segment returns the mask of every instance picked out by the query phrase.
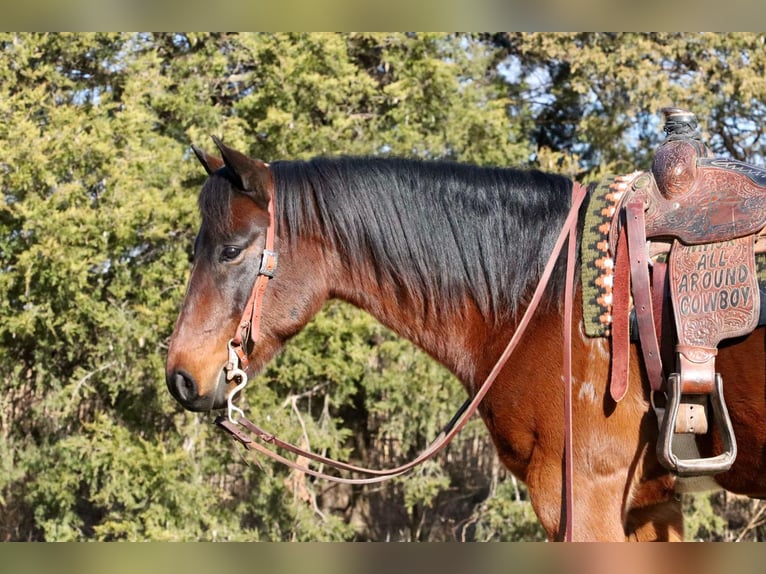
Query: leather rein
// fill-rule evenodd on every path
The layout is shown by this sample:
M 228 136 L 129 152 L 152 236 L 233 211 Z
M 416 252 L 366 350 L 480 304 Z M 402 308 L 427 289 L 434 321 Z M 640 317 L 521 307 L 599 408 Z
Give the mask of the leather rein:
M 248 379 L 245 372 L 249 363 L 247 349 L 251 341 L 254 345 L 259 340 L 264 292 L 269 280 L 274 277 L 277 266 L 277 256 L 274 246 L 275 236 L 274 187 L 272 182 L 268 207 L 269 220 L 264 249 L 257 278 L 235 334 L 228 344 L 229 359 L 225 367 L 226 379 L 237 383 L 228 396 L 228 415 L 218 417 L 214 423 L 229 433 L 248 450 L 254 450 L 295 470 L 318 478 L 346 484 L 367 484 L 381 482 L 401 475 L 435 455 L 449 443 L 466 424 L 490 389 L 520 341 L 541 300 L 564 244 L 568 239 L 567 280 L 565 292 L 563 381 L 565 386 L 564 416 L 565 430 L 564 467 L 565 540 L 572 541 L 573 486 L 572 481 L 572 417 L 571 334 L 577 228 L 579 209 L 587 194 L 586 186 L 573 182 L 571 207 L 531 300 L 519 322 L 513 336 L 489 374 L 473 397 L 466 401 L 429 446 L 412 461 L 394 468 L 383 470 L 367 469 L 331 459 L 293 445 L 260 428 L 245 417 L 244 412 L 233 404 L 234 397 L 246 386 Z M 327 474 L 288 459 L 260 443 L 270 444 L 303 458 L 347 472 L 365 474 L 368 478 L 345 478 Z

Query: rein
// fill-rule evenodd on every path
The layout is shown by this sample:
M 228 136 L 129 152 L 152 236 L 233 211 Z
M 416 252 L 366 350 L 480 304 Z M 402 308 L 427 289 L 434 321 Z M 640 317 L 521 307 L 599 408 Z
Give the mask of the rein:
M 399 476 L 435 455 L 453 439 L 473 415 L 519 343 L 541 300 L 564 244 L 568 239 L 567 270 L 564 321 L 564 357 L 562 378 L 565 386 L 564 416 L 565 426 L 564 468 L 565 540 L 572 541 L 573 480 L 572 475 L 571 332 L 577 228 L 579 209 L 587 194 L 586 186 L 573 182 L 571 207 L 533 295 L 511 339 L 489 374 L 472 399 L 466 401 L 429 446 L 413 460 L 403 465 L 385 470 L 368 469 L 333 460 L 295 446 L 262 429 L 247 419 L 242 410 L 233 404 L 234 397 L 246 386 L 248 380 L 245 371 L 248 365 L 247 348 L 250 342 L 256 343 L 260 335 L 260 321 L 262 314 L 263 296 L 269 280 L 274 277 L 277 265 L 277 255 L 274 249 L 274 189 L 272 180 L 268 207 L 269 225 L 258 275 L 234 337 L 228 343 L 229 358 L 224 370 L 228 381 L 236 380 L 237 384 L 228 395 L 228 416 L 219 416 L 214 423 L 230 434 L 248 450 L 255 450 L 297 471 L 319 478 L 346 484 L 367 484 L 380 482 Z M 286 450 L 298 456 L 344 471 L 369 475 L 368 478 L 344 478 L 326 474 L 295 462 L 262 445 L 258 441 Z

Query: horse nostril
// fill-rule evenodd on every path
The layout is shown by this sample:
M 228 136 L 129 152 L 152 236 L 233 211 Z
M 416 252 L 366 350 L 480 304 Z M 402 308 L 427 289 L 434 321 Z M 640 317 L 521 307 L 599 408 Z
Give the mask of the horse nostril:
M 183 404 L 188 404 L 198 398 L 198 389 L 193 377 L 182 371 L 177 371 L 168 377 L 167 382 L 168 387 L 171 393 L 177 400 Z

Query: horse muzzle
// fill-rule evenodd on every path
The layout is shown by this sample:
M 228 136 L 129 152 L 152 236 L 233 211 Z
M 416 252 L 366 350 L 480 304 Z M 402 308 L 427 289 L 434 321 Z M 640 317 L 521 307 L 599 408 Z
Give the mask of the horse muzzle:
M 166 373 L 166 384 L 171 395 L 187 410 L 198 412 L 203 412 L 225 408 L 227 404 L 227 393 L 228 385 L 223 370 L 220 371 L 218 379 L 211 392 L 201 391 L 199 384 L 192 375 L 181 369 Z

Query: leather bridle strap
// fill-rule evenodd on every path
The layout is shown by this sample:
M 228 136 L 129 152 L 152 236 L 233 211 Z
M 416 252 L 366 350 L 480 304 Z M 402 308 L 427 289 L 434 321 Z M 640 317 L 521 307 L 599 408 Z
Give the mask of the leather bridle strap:
M 572 524 L 571 502 L 572 498 L 571 461 L 572 426 L 571 413 L 571 307 L 573 302 L 576 233 L 580 206 L 587 195 L 587 187 L 575 182 L 573 186 L 571 207 L 533 295 L 511 339 L 489 374 L 472 399 L 467 401 L 435 440 L 415 459 L 403 465 L 388 470 L 377 470 L 358 467 L 321 456 L 286 442 L 263 430 L 243 416 L 234 421 L 222 415 L 215 420 L 216 424 L 228 432 L 247 449 L 259 452 L 295 470 L 320 478 L 348 484 L 368 484 L 383 481 L 400 475 L 435 455 L 451 441 L 466 424 L 494 383 L 523 336 L 542 298 L 565 241 L 569 241 L 565 300 L 569 310 L 565 314 L 566 320 L 564 334 L 565 347 L 570 347 L 565 359 L 564 377 L 566 394 L 565 433 L 565 494 L 567 501 L 566 519 L 568 536 L 571 541 Z M 367 478 L 343 478 L 322 473 L 288 459 L 257 442 L 258 440 L 286 450 L 301 457 L 341 470 L 372 475 Z M 260 309 L 246 310 L 242 323 L 252 311 L 253 316 L 260 315 Z M 252 296 L 254 306 L 260 306 L 261 302 L 257 296 Z
M 268 207 L 269 222 L 266 232 L 265 242 L 257 277 L 235 334 L 229 345 L 236 354 L 239 360 L 241 370 L 246 369 L 249 363 L 247 355 L 247 346 L 251 339 L 254 343 L 259 339 L 263 304 L 262 303 L 265 290 L 270 279 L 275 276 L 278 260 L 274 247 L 275 241 L 275 211 L 274 206 L 275 196 L 273 183 L 271 179 Z

